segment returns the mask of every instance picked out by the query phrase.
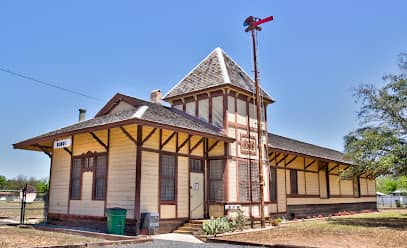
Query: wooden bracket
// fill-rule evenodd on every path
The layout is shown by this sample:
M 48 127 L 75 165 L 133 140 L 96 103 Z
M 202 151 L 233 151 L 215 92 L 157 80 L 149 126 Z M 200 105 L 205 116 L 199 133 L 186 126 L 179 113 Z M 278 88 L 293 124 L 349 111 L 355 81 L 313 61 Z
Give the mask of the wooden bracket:
M 181 148 L 185 146 L 189 141 L 191 139 L 192 135 L 188 135 L 187 139 L 184 139 L 186 140 L 182 142 L 177 148 L 177 152 L 179 152 Z
M 279 160 L 276 164 L 278 167 L 278 163 L 279 164 L 289 156 L 287 153 L 284 157 Z
M 132 136 L 131 135 L 124 127 L 120 127 L 120 130 L 133 142 L 136 146 L 137 144 L 137 140 Z
M 175 130 L 160 146 L 160 150 L 174 137 L 177 132 Z
M 219 140 L 216 141 L 216 142 L 209 147 L 207 151 L 209 153 L 215 146 L 216 148 L 216 146 L 219 142 Z
M 66 147 L 64 147 L 64 150 L 69 154 L 70 154 L 71 157 L 72 155 L 72 151 L 70 150 Z
M 286 167 L 295 160 L 298 156 L 296 156 L 293 158 L 285 164 Z
M 329 164 L 327 163 L 323 163 L 322 166 L 320 162 L 318 165 L 318 171 L 323 170 L 321 169 L 325 169 L 327 172 L 329 168 Z
M 36 144 L 33 146 L 40 148 L 43 153 L 47 155 L 50 159 L 52 159 L 52 155 L 50 151 L 46 150 L 48 149 L 52 149 L 50 147 L 40 146 L 42 145 Z
M 108 150 L 108 146 L 93 132 L 90 132 L 90 133 L 95 140 L 102 146 L 107 150 Z
M 306 169 L 312 165 L 316 162 L 318 161 L 316 160 L 314 160 L 312 161 L 305 166 L 305 170 Z
M 153 128 L 153 130 L 151 130 L 151 132 L 143 139 L 141 143 L 142 143 L 142 145 L 151 138 L 152 135 L 156 132 L 157 128 Z
M 196 143 L 192 148 L 191 146 L 189 153 L 192 153 L 202 142 L 203 144 L 203 142 L 205 138 L 201 138 L 201 140 Z
M 277 158 L 280 154 L 281 153 L 277 153 L 273 156 L 275 157 L 270 158 L 269 161 L 270 162 Z
M 330 172 L 334 170 L 341 165 L 339 164 L 337 164 L 332 168 L 327 171 Z

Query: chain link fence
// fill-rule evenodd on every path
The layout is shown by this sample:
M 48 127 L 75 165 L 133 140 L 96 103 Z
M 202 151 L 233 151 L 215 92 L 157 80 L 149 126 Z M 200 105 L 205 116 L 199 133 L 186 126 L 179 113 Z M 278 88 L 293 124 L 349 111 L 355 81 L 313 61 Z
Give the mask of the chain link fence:
M 46 221 L 48 196 L 47 192 L 43 192 L 37 191 L 33 188 L 29 186 L 25 186 L 22 190 L 0 190 L 0 224 L 32 224 L 41 223 Z
M 377 207 L 380 208 L 395 208 L 406 207 L 407 205 L 407 196 L 395 196 L 387 195 L 385 196 L 377 196 Z

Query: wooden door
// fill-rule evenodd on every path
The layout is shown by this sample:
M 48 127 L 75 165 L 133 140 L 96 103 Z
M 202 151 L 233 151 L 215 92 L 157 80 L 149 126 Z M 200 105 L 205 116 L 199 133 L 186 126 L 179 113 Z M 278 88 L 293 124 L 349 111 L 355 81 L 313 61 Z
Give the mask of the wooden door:
M 190 172 L 190 218 L 193 219 L 202 219 L 204 216 L 204 174 L 201 172 Z

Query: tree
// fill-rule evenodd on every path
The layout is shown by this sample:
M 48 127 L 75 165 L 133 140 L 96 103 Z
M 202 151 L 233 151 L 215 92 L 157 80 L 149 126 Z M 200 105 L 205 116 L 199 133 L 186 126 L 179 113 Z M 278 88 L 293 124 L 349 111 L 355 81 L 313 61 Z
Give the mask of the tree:
M 399 184 L 398 180 L 390 176 L 381 176 L 376 179 L 377 189 L 377 191 L 386 194 L 388 194 L 398 189 L 399 189 Z
M 7 178 L 4 176 L 0 175 L 0 189 L 5 189 L 7 185 Z
M 386 83 L 383 87 L 377 88 L 372 84 L 361 85 L 354 94 L 357 98 L 357 102 L 361 102 L 361 108 L 358 114 L 362 127 L 352 132 L 345 136 L 345 152 L 347 157 L 351 159 L 357 165 L 349 168 L 346 172 L 348 174 L 358 175 L 366 173 L 376 176 L 390 174 L 396 176 L 407 175 L 407 73 L 407 53 L 402 53 L 399 57 L 399 64 L 400 74 L 396 75 L 392 74 L 384 76 L 383 79 Z
M 35 186 L 37 191 L 40 192 L 46 192 L 48 189 L 48 179 L 44 178 L 39 180 L 33 185 Z

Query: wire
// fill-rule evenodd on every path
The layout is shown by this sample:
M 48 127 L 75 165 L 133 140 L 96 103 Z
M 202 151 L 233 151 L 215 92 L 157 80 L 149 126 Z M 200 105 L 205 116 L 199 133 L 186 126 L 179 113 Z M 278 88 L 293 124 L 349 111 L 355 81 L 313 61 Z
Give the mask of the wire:
M 51 83 L 36 79 L 30 76 L 22 74 L 22 73 L 15 72 L 5 68 L 1 67 L 0 66 L 0 71 L 22 78 L 50 87 L 58 89 L 73 94 L 79 95 L 83 97 L 91 99 L 97 101 L 102 101 L 102 100 L 98 98 L 84 93 L 59 86 L 55 84 Z

